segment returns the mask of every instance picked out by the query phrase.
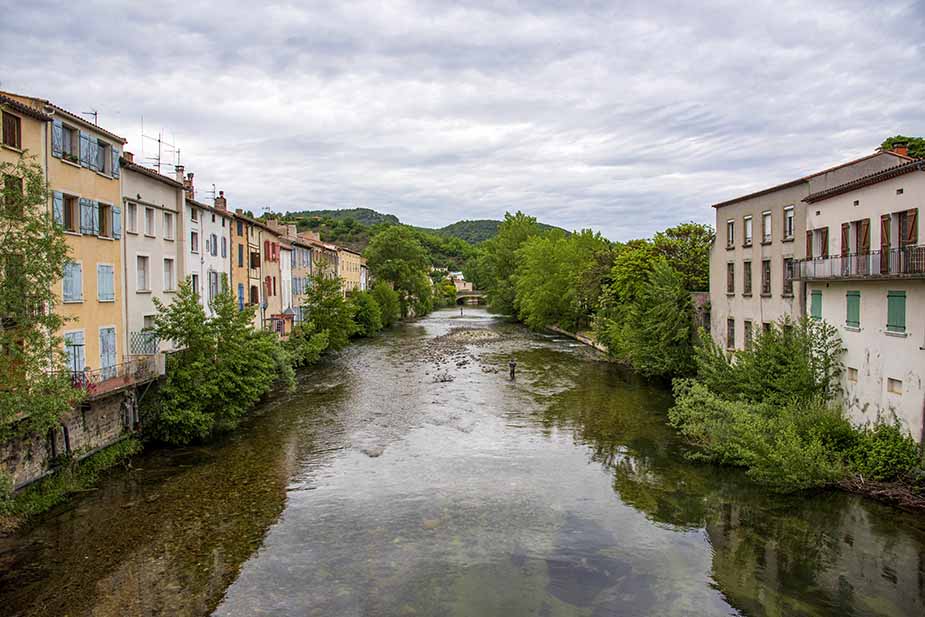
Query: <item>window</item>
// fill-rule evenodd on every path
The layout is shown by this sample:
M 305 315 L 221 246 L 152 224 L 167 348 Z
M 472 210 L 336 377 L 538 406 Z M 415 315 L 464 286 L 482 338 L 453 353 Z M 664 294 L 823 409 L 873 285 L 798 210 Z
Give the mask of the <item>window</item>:
M 114 285 L 114 269 L 113 265 L 97 264 L 97 279 L 98 301 L 103 302 L 111 302 L 115 300 Z
M 243 244 L 239 244 L 237 248 L 238 248 L 238 267 L 243 267 L 244 265 L 244 248 Z
M 850 382 L 858 382 L 858 369 L 851 367 L 847 367 L 847 380 Z
M 252 285 L 250 288 L 250 304 L 255 305 L 259 304 L 259 291 L 258 286 Z
M 22 214 L 23 180 L 15 175 L 3 175 L 3 206 L 11 215 Z
M 788 206 L 784 208 L 784 228 L 783 233 L 784 239 L 793 239 L 794 235 L 794 206 Z
M 846 292 L 846 323 L 847 327 L 860 328 L 860 291 L 849 291 Z
M 98 205 L 98 214 L 99 218 L 97 235 L 101 237 L 109 238 L 113 237 L 112 216 L 114 212 L 111 205 L 100 203 Z
M 903 390 L 903 382 L 900 380 L 891 378 L 887 378 L 887 388 L 889 393 L 902 395 Z
M 260 268 L 260 253 L 256 251 L 252 251 L 250 254 L 250 268 L 255 269 Z
M 194 221 L 198 221 L 198 211 L 196 207 L 192 206 L 190 208 L 191 220 Z
M 771 322 L 763 322 L 762 325 L 762 332 L 763 334 L 767 334 L 771 332 L 772 328 L 772 326 Z
M 237 290 L 237 295 L 238 305 L 239 311 L 243 310 L 245 306 L 244 287 L 243 283 L 238 283 Z
M 753 326 L 752 321 L 748 320 L 744 320 L 744 347 L 746 350 L 750 350 L 752 346 L 753 334 Z
M 783 260 L 783 286 L 782 295 L 788 297 L 793 295 L 794 262 L 793 257 L 785 257 Z
M 4 145 L 19 149 L 22 147 L 21 140 L 21 118 L 5 111 L 3 113 L 3 132 L 2 139 Z
M 906 291 L 888 291 L 887 296 L 887 332 L 904 333 L 906 330 Z
M 212 302 L 216 298 L 219 293 L 219 281 L 220 281 L 218 272 L 210 270 L 208 273 L 209 295 L 209 301 Z
M 164 212 L 163 217 L 163 235 L 164 239 L 169 240 L 174 240 L 174 222 L 173 213 L 169 212 Z
M 79 205 L 77 197 L 64 195 L 63 202 L 64 226 L 65 230 L 76 233 L 79 233 Z
M 154 237 L 156 233 L 155 222 L 155 212 L 153 208 L 145 207 L 144 212 L 144 232 L 146 236 Z
M 728 318 L 727 322 L 726 345 L 727 349 L 735 349 L 735 320 L 732 318 Z
M 76 128 L 62 124 L 62 154 L 63 158 L 76 164 L 79 164 L 79 133 Z
M 126 221 L 127 231 L 133 233 L 137 233 L 137 204 L 129 203 L 127 207 Z
M 275 296 L 277 295 L 277 279 L 274 275 L 272 278 L 272 295 Z
M 241 220 L 237 220 L 239 221 L 236 221 L 236 229 L 238 237 L 243 235 L 243 223 Z
M 752 217 L 747 215 L 744 219 L 744 246 L 749 246 L 752 244 L 753 230 Z
M 772 239 L 772 217 L 771 212 L 762 212 L 762 243 L 769 243 Z
M 812 290 L 811 295 L 810 314 L 811 318 L 818 320 L 822 319 L 822 290 Z
M 77 262 L 67 262 L 64 267 L 63 288 L 63 302 L 83 302 L 82 287 L 82 264 Z
M 227 241 L 226 237 L 223 236 L 221 239 L 221 257 L 223 258 L 227 258 Z
M 762 295 L 767 296 L 771 294 L 771 262 L 768 258 L 762 261 Z
M 192 233 L 191 231 L 190 248 L 191 252 L 195 253 L 199 253 L 199 236 L 198 232 L 193 231 Z
M 155 315 L 150 314 L 143 316 L 143 330 L 150 330 L 154 329 L 155 325 Z
M 748 296 L 752 294 L 752 261 L 745 261 L 743 271 L 743 295 Z
M 175 288 L 175 281 L 174 260 L 171 258 L 165 258 L 163 261 L 163 289 L 166 291 L 173 291 Z
M 69 332 L 64 334 L 64 342 L 67 359 L 67 367 L 70 371 L 77 372 L 84 371 L 86 367 L 84 337 L 84 331 Z
M 111 152 L 111 146 L 107 143 L 101 140 L 97 140 L 95 168 L 98 171 L 102 173 L 111 174 L 111 161 L 112 157 Z
M 136 257 L 136 291 L 150 291 L 149 261 L 149 257 L 140 255 Z
M 209 244 L 207 247 L 207 251 L 213 256 L 217 256 L 218 248 L 218 243 L 216 234 L 210 234 Z
M 735 268 L 733 262 L 729 262 L 727 265 L 727 294 L 733 294 L 735 291 Z
M 199 288 L 199 274 L 191 274 L 191 287 L 193 292 L 197 297 L 200 295 Z

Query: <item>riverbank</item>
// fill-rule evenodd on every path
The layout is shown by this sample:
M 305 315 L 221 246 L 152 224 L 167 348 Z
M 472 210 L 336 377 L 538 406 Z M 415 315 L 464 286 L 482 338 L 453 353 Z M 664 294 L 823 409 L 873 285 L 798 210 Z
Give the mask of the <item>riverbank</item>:
M 610 354 L 607 346 L 597 341 L 591 333 L 573 333 L 554 325 L 551 325 L 546 328 L 553 332 L 569 337 L 593 348 L 605 354 Z

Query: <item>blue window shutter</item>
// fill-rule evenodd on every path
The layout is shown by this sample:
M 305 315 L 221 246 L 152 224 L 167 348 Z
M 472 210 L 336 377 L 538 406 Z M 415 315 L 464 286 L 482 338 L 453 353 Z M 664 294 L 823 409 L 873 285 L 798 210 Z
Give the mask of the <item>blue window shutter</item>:
M 120 151 L 115 147 L 111 147 L 111 155 L 112 159 L 111 164 L 112 178 L 119 178 L 120 174 Z
M 52 155 L 57 158 L 61 158 L 63 154 L 63 125 L 60 119 L 54 119 L 52 123 Z
M 79 202 L 80 204 L 80 230 L 82 234 L 91 234 L 93 229 L 92 218 L 92 205 L 89 199 L 84 198 L 80 198 Z
M 100 231 L 99 218 L 99 211 L 100 213 L 99 204 L 97 201 L 91 201 L 91 217 L 92 229 L 91 233 L 98 235 Z
M 118 207 L 113 207 L 112 212 L 113 219 L 112 226 L 112 232 L 113 238 L 117 239 L 121 238 L 121 209 Z
M 55 223 L 64 226 L 64 202 L 62 193 L 55 191 L 53 194 L 53 218 Z
M 89 166 L 91 170 L 100 171 L 98 164 L 98 158 L 99 144 L 97 139 L 93 136 L 89 136 Z
M 90 157 L 90 135 L 80 130 L 80 163 L 82 167 L 90 167 L 91 158 Z

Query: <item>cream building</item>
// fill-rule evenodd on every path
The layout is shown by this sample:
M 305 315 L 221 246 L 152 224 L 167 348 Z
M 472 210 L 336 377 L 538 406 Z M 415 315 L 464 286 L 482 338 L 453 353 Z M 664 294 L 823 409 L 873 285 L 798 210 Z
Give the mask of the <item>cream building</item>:
M 797 319 L 804 313 L 803 294 L 794 272 L 796 261 L 805 255 L 805 237 L 806 205 L 802 200 L 810 194 L 839 185 L 856 178 L 911 160 L 903 151 L 880 152 L 776 186 L 716 204 L 716 238 L 711 250 L 710 267 L 710 330 L 715 341 L 729 350 L 741 349 L 748 345 L 757 328 L 764 328 L 786 316 Z
M 365 282 L 365 278 L 363 270 L 366 265 L 366 259 L 359 252 L 343 247 L 337 247 L 338 258 L 337 261 L 337 270 L 339 278 L 341 278 L 343 290 L 345 295 L 349 295 L 354 292 L 364 289 Z
M 838 327 L 846 349 L 843 382 L 846 407 L 852 419 L 863 425 L 895 414 L 918 441 L 925 439 L 925 287 L 925 248 L 919 232 L 919 214 L 925 206 L 925 160 L 904 162 L 880 172 L 811 194 L 806 199 L 806 258 L 800 264 L 798 277 L 805 282 L 808 314 Z

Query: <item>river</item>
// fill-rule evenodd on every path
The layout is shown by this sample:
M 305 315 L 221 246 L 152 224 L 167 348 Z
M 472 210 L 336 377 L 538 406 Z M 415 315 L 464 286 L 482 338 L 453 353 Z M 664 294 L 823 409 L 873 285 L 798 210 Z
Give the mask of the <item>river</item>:
M 739 471 L 688 462 L 676 435 L 664 423 L 671 396 L 664 388 L 646 384 L 570 338 L 532 333 L 474 307 L 463 314 L 448 309 L 352 347 L 320 366 L 302 373 L 296 391 L 275 395 L 238 431 L 206 446 L 149 450 L 90 490 L 43 516 L 15 536 L 0 539 L 0 615 L 97 616 L 474 616 L 914 616 L 925 615 L 925 519 L 838 492 L 782 497 L 751 485 Z M 518 363 L 514 381 L 507 376 L 511 357 Z

